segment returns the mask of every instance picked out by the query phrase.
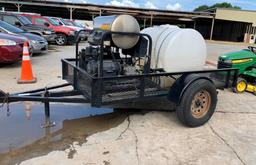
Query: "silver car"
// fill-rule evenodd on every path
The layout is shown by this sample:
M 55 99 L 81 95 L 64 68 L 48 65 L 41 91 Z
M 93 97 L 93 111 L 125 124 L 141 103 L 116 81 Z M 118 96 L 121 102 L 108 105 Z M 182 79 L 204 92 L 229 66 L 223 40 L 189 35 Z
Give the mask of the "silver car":
M 0 32 L 8 33 L 11 34 L 15 34 L 26 37 L 29 41 L 29 45 L 30 45 L 32 49 L 32 53 L 43 53 L 48 51 L 48 42 L 42 37 L 25 31 L 9 24 L 3 21 L 0 21 Z

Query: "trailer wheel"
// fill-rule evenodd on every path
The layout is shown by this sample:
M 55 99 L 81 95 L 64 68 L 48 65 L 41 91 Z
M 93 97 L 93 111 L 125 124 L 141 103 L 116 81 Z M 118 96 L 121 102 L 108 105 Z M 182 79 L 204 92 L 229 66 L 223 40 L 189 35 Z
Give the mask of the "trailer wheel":
M 241 93 L 245 92 L 246 89 L 248 84 L 247 83 L 247 82 L 244 78 L 240 77 L 237 79 L 237 83 L 236 86 L 232 88 L 233 92 L 237 93 Z
M 185 91 L 181 99 L 179 106 L 177 106 L 176 110 L 177 116 L 180 121 L 187 126 L 192 127 L 196 127 L 202 125 L 208 121 L 210 119 L 214 112 L 216 107 L 217 101 L 217 92 L 215 87 L 213 83 L 212 83 L 208 80 L 202 79 L 198 79 L 200 80 L 197 80 L 191 84 L 189 86 Z

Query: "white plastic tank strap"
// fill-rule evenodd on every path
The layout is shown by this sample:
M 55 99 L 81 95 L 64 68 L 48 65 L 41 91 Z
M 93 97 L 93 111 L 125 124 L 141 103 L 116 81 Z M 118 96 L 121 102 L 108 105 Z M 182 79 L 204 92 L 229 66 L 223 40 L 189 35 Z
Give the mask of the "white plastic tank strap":
M 160 46 L 156 55 L 157 57 L 156 64 L 155 68 L 158 68 L 159 57 L 161 48 L 162 48 L 163 44 L 169 36 L 170 35 L 175 32 L 179 30 L 179 31 L 183 29 L 178 28 L 174 30 L 169 32 L 162 41 Z
M 168 28 L 169 30 L 169 26 L 166 26 L 157 37 L 155 42 L 156 44 L 155 44 L 153 49 L 153 53 L 156 54 L 156 53 L 157 49 L 156 51 L 157 44 L 158 43 L 161 36 Z M 157 62 L 156 65 L 157 67 Z

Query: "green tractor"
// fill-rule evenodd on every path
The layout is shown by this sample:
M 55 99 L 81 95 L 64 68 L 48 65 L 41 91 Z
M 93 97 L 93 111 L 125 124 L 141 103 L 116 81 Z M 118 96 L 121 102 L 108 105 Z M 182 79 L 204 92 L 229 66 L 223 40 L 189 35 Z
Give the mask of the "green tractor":
M 245 49 L 237 52 L 233 52 L 226 54 L 220 56 L 218 60 L 218 67 L 219 69 L 224 68 L 235 68 L 239 69 L 239 78 L 238 76 L 236 87 L 233 88 L 233 91 L 237 93 L 243 93 L 244 91 L 248 91 L 254 93 L 256 96 L 256 47 L 249 46 L 248 49 Z

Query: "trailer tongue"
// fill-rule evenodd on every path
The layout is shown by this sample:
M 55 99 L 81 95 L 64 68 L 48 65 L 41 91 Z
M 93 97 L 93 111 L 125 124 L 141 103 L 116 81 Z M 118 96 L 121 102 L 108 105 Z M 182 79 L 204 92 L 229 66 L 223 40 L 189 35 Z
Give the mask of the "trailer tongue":
M 116 107 L 121 103 L 135 103 L 146 99 L 150 99 L 154 100 L 155 97 L 167 97 L 170 101 L 175 103 L 178 118 L 185 126 L 194 127 L 202 125 L 210 119 L 215 110 L 217 102 L 217 93 L 216 89 L 222 89 L 232 87 L 236 84 L 237 75 L 238 73 L 236 69 L 224 69 L 204 70 L 188 71 L 188 69 L 183 71 L 167 72 L 164 65 L 161 67 L 153 67 L 151 62 L 152 42 L 154 42 L 149 34 L 139 33 L 138 22 L 132 17 L 126 15 L 116 16 L 100 17 L 96 18 L 94 23 L 95 27 L 93 32 L 88 39 L 89 45 L 79 51 L 79 39 L 76 43 L 76 58 L 72 59 L 62 59 L 62 77 L 69 83 L 45 89 L 40 89 L 11 95 L 4 93 L 0 94 L 0 102 L 31 101 L 45 102 L 46 126 L 51 126 L 49 102 L 56 102 L 83 103 L 89 103 L 94 107 L 112 106 Z M 69 91 L 51 92 L 52 89 L 61 88 L 72 84 L 73 90 Z M 188 60 L 196 62 L 188 56 Z M 175 60 L 171 62 L 175 63 Z

